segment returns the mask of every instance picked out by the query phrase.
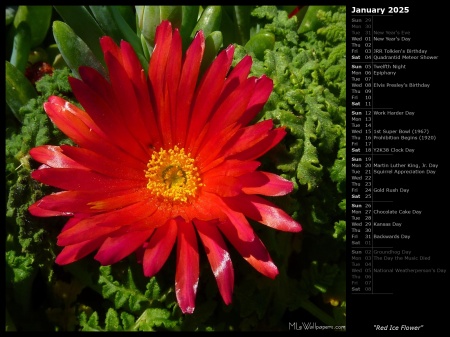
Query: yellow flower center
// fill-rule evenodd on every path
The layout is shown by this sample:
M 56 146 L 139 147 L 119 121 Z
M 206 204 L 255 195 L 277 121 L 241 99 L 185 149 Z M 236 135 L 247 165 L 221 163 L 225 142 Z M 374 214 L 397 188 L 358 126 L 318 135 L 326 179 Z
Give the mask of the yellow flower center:
M 198 187 L 202 185 L 200 176 L 197 168 L 194 163 L 194 159 L 190 155 L 185 153 L 184 149 L 176 146 L 172 149 L 168 150 L 162 149 L 158 152 L 153 153 L 147 165 L 147 169 L 144 176 L 148 179 L 147 187 L 155 196 L 164 198 L 165 201 L 173 201 L 186 202 L 191 197 L 196 195 Z

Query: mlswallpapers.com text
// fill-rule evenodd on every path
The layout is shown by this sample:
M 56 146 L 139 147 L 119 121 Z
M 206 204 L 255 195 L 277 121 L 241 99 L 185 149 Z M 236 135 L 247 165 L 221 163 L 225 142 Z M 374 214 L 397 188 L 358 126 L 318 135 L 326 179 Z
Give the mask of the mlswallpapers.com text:
M 288 329 L 292 331 L 296 330 L 300 331 L 301 330 L 316 330 L 320 331 L 327 330 L 341 331 L 345 331 L 346 329 L 345 324 L 344 326 L 338 325 L 334 326 L 324 325 L 317 324 L 316 322 L 289 322 L 288 325 Z

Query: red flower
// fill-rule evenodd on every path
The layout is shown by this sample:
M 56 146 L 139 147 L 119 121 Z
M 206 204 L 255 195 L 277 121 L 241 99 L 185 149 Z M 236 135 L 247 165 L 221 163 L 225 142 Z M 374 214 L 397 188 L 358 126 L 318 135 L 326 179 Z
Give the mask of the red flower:
M 267 101 L 274 85 L 268 77 L 248 77 L 252 61 L 247 55 L 230 71 L 234 48 L 230 46 L 219 54 L 199 82 L 198 76 L 205 45 L 204 34 L 199 31 L 184 56 L 179 32 L 165 20 L 156 30 L 156 44 L 146 77 L 137 57 L 129 43 L 122 41 L 120 48 L 108 36 L 100 40 L 109 72 L 109 81 L 89 67 L 79 67 L 81 79 L 69 78 L 73 92 L 85 111 L 58 97 L 50 97 L 44 105 L 45 111 L 58 128 L 79 146 L 39 146 L 30 151 L 31 156 L 43 165 L 31 173 L 34 179 L 63 190 L 47 196 L 30 206 L 29 211 L 36 216 L 71 216 L 59 235 L 57 244 L 64 247 L 55 262 L 62 265 L 76 261 L 97 250 L 95 257 L 102 265 L 110 265 L 135 252 L 141 252 L 144 274 L 151 278 L 164 264 L 176 242 L 176 264 L 175 287 L 178 303 L 184 313 L 193 313 L 199 274 L 199 254 L 196 231 L 204 248 L 225 304 L 231 303 L 234 280 L 234 273 L 224 236 L 256 270 L 273 279 L 278 272 L 265 247 L 255 234 L 247 218 L 282 231 L 298 232 L 302 227 L 283 211 L 260 196 L 283 196 L 292 190 L 292 183 L 274 174 L 256 170 L 260 164 L 256 159 L 274 147 L 286 135 L 283 128 L 274 129 L 271 119 L 247 126 Z

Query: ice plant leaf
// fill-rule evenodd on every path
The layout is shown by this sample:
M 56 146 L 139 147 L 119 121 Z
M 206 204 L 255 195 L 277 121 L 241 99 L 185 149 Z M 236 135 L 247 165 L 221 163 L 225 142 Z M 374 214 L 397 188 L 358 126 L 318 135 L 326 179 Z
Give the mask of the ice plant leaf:
M 318 19 L 318 12 L 321 11 L 325 11 L 325 12 L 330 10 L 331 6 L 304 6 L 308 8 L 307 9 L 305 13 L 299 29 L 299 33 L 305 33 L 309 31 L 314 31 L 316 30 L 323 25 L 322 21 Z
M 79 73 L 78 71 L 80 66 L 88 66 L 93 68 L 100 72 L 103 76 L 107 75 L 102 64 L 103 60 L 101 61 L 97 58 L 93 52 L 81 38 L 77 36 L 70 26 L 60 21 L 53 21 L 53 32 L 55 40 L 64 59 L 72 71 L 75 77 L 79 77 Z
M 121 41 L 122 35 L 120 30 L 112 14 L 109 6 L 101 6 L 95 5 L 93 6 L 88 6 L 91 12 L 100 27 L 105 34 L 111 37 L 118 43 Z
M 245 45 L 246 51 L 253 52 L 258 59 L 264 59 L 264 50 L 272 50 L 274 46 L 275 42 L 275 37 L 272 33 L 261 30 L 261 31 L 251 37 L 249 41 Z
M 221 6 L 207 6 L 203 11 L 197 23 L 191 33 L 191 37 L 192 39 L 199 30 L 203 31 L 204 35 L 207 36 L 215 31 L 219 31 L 221 23 L 222 17 L 222 10 Z
M 182 18 L 180 30 L 180 34 L 182 38 L 183 46 L 183 50 L 185 51 L 189 45 L 191 41 L 190 35 L 196 24 L 200 7 L 198 6 L 182 6 Z
M 28 64 L 28 58 L 30 53 L 31 47 L 31 33 L 29 25 L 26 21 L 21 21 L 17 27 L 15 31 L 14 38 L 13 49 L 10 60 L 11 64 L 13 65 L 23 73 L 24 73 L 26 68 Z
M 53 12 L 52 6 L 40 6 L 34 5 L 32 6 L 19 6 L 17 10 L 16 14 L 14 18 L 14 25 L 17 29 L 21 22 L 26 22 L 29 27 L 30 27 L 31 39 L 30 43 L 32 48 L 39 46 L 44 40 L 50 27 L 51 19 Z
M 105 32 L 103 31 L 85 6 L 74 6 L 61 5 L 57 6 L 54 6 L 55 9 L 67 25 L 73 30 L 74 34 L 80 38 L 87 46 L 101 63 L 103 63 L 102 52 L 98 42 L 99 38 L 105 35 Z
M 22 113 L 20 112 L 20 108 L 26 104 L 29 100 L 36 97 L 37 93 L 35 89 L 29 80 L 25 76 L 25 75 L 9 62 L 5 61 L 6 76 L 5 77 L 6 101 L 12 112 L 19 122 L 23 122 L 24 117 Z
M 136 54 L 141 62 L 143 69 L 147 71 L 148 60 L 144 56 L 144 54 L 140 40 L 133 29 L 129 25 L 125 18 L 122 15 L 118 7 L 116 6 L 112 6 L 109 8 L 118 27 L 119 28 L 124 39 L 130 43 L 133 47 Z
M 50 119 L 77 145 L 47 145 L 34 148 L 29 152 L 33 159 L 43 165 L 31 173 L 33 179 L 61 190 L 42 198 L 28 208 L 32 214 L 39 217 L 68 216 L 68 221 L 58 236 L 57 245 L 64 247 L 56 259 L 59 265 L 69 264 L 95 252 L 95 258 L 103 265 L 115 264 L 135 252 L 146 276 L 151 277 L 161 269 L 173 251 L 175 258 L 175 296 L 181 311 L 186 314 L 194 313 L 200 274 L 200 255 L 203 247 L 224 303 L 231 304 L 234 282 L 234 272 L 228 247 L 229 242 L 257 271 L 270 278 L 277 277 L 278 270 L 266 248 L 249 223 L 249 218 L 278 231 L 299 232 L 302 226 L 275 204 L 263 198 L 286 195 L 293 190 L 293 183 L 271 172 L 257 171 L 261 164 L 258 159 L 279 143 L 286 134 L 285 128 L 274 128 L 271 119 L 249 125 L 269 98 L 274 83 L 266 76 L 249 76 L 252 60 L 247 57 L 231 68 L 235 48 L 231 45 L 220 52 L 202 76 L 200 71 L 206 45 L 204 31 L 198 31 L 184 54 L 180 32 L 164 19 L 156 28 L 155 45 L 148 67 L 147 75 L 130 43 L 123 41 L 118 46 L 111 37 L 105 36 L 100 41 L 108 71 L 107 78 L 96 70 L 85 66 L 78 68 L 79 79 L 69 78 L 72 90 L 83 109 L 56 96 L 51 96 L 43 106 Z M 117 309 L 127 304 L 132 311 L 139 310 L 146 298 L 122 287 L 110 275 L 108 267 L 102 267 L 103 296 L 113 299 Z M 171 325 L 168 312 L 147 309 L 137 322 L 149 330 L 160 324 Z M 119 327 L 117 314 L 111 314 L 110 327 Z

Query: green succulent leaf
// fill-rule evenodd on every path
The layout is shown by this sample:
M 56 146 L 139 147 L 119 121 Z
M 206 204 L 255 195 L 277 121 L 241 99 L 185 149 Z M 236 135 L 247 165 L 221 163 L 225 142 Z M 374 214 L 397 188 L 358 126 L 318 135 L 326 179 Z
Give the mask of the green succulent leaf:
M 332 6 L 308 6 L 308 9 L 307 9 L 300 26 L 299 31 L 300 34 L 305 33 L 309 31 L 317 31 L 322 25 L 323 27 L 323 21 L 319 20 L 318 15 L 319 11 L 323 11 L 326 12 L 330 10 Z
M 249 40 L 250 34 L 250 27 L 251 23 L 250 20 L 251 18 L 250 14 L 253 9 L 252 6 L 245 5 L 243 6 L 232 6 L 233 20 L 234 18 L 236 33 L 236 42 L 243 45 Z
M 190 35 L 194 28 L 197 23 L 199 12 L 199 6 L 182 6 L 182 18 L 180 30 L 180 34 L 182 38 L 183 50 L 187 49 L 192 39 L 191 39 Z
M 110 9 L 112 13 L 113 17 L 125 40 L 131 44 L 139 59 L 144 70 L 147 71 L 148 69 L 149 60 L 144 56 L 143 45 L 142 47 L 141 41 L 139 37 L 136 33 L 129 25 L 122 15 L 118 7 L 112 6 Z
M 159 6 L 136 6 L 137 24 L 140 32 L 147 42 L 149 48 L 153 48 L 156 29 L 157 25 L 161 22 L 160 11 Z
M 111 6 L 105 6 L 96 5 L 94 6 L 88 6 L 98 24 L 104 33 L 114 39 L 116 43 L 120 43 L 120 42 L 123 37 L 111 11 Z
M 25 76 L 22 72 L 13 65 L 10 62 L 6 61 L 6 78 L 5 82 L 6 90 L 6 101 L 9 107 L 16 118 L 22 123 L 24 119 L 24 116 L 20 109 L 23 106 L 31 99 L 36 97 L 37 93 L 35 89 L 29 80 Z
M 249 52 L 253 53 L 258 59 L 263 60 L 264 58 L 264 52 L 267 50 L 272 50 L 274 46 L 275 42 L 275 35 L 269 32 L 262 30 L 261 31 L 253 35 L 250 39 L 245 45 L 245 49 Z
M 149 49 L 153 49 L 155 41 L 154 40 L 157 26 L 163 21 L 166 20 L 170 21 L 173 27 L 179 29 L 182 24 L 183 14 L 183 10 L 182 6 L 136 6 L 136 11 L 138 27 L 140 32 L 144 37 L 148 44 Z M 189 5 L 187 10 L 191 9 Z
M 31 48 L 31 33 L 29 25 L 26 21 L 21 21 L 17 27 L 15 31 L 13 46 L 13 50 L 11 56 L 10 63 L 22 72 L 25 72 L 26 66 L 27 68 L 28 58 Z
M 72 71 L 75 77 L 80 78 L 78 70 L 79 66 L 89 66 L 100 72 L 103 76 L 108 77 L 107 73 L 102 63 L 95 55 L 89 47 L 73 30 L 70 26 L 63 22 L 59 21 L 54 21 L 53 26 L 53 31 L 54 37 L 63 58 Z M 97 43 L 99 45 L 98 40 Z
M 34 6 L 19 6 L 15 15 L 14 20 L 14 26 L 17 28 L 21 22 L 26 22 L 30 28 L 31 38 L 31 48 L 39 46 L 44 40 L 47 35 L 48 31 L 50 27 L 53 10 L 52 6 Z
M 59 5 L 61 6 L 53 6 L 66 24 L 66 25 L 70 27 L 77 39 L 81 39 L 86 45 L 90 51 L 90 52 L 100 63 L 104 65 L 103 54 L 99 41 L 100 38 L 106 34 L 100 27 L 94 18 L 89 12 L 85 6 L 75 6 Z M 69 41 L 60 41 L 61 44 L 69 44 Z
M 161 21 L 163 20 L 167 20 L 171 22 L 172 26 L 179 29 L 181 27 L 182 19 L 182 6 L 160 6 L 160 17 Z
M 204 34 L 206 37 L 215 31 L 220 31 L 222 15 L 222 10 L 221 6 L 207 6 L 203 11 L 200 18 L 191 33 L 190 37 L 193 39 L 198 30 L 203 30 Z

